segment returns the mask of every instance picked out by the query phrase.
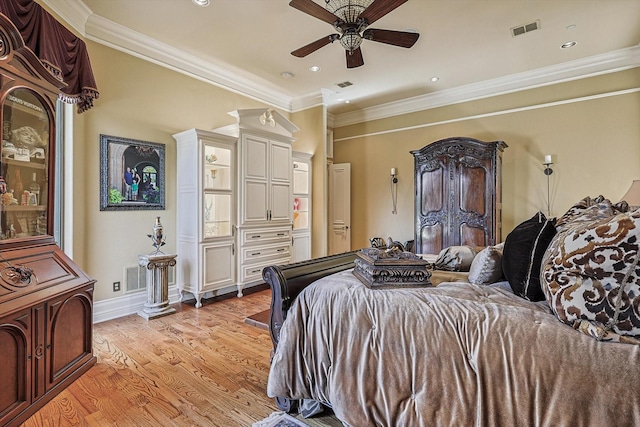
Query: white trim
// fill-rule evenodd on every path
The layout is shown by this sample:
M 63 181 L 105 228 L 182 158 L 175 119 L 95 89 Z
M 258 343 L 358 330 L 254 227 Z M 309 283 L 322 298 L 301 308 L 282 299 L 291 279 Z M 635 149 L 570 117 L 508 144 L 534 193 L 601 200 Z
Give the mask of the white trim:
M 342 138 L 334 139 L 334 142 L 338 142 L 366 137 L 369 137 L 423 128 L 464 121 L 484 118 L 520 112 L 534 110 L 568 104 L 615 96 L 624 95 L 637 92 L 640 92 L 640 87 L 595 95 L 576 98 L 530 106 L 510 109 L 475 115 L 460 117 L 453 119 L 420 124 L 418 125 L 391 129 L 384 131 L 355 135 Z
M 496 96 L 589 77 L 616 72 L 640 66 L 640 44 L 636 46 L 590 57 L 490 80 L 397 101 L 334 116 L 334 127 L 339 127 L 406 114 L 419 111 Z
M 143 309 L 144 305 L 147 301 L 147 292 L 146 291 L 134 292 L 106 300 L 95 302 L 93 308 L 93 323 L 98 323 L 129 315 L 134 314 Z M 168 287 L 169 295 L 169 303 L 171 304 L 179 302 L 179 293 L 176 285 Z
M 164 43 L 97 15 L 93 14 L 88 18 L 85 28 L 88 39 L 131 55 L 209 83 L 265 103 L 274 107 L 290 111 L 293 98 L 284 94 L 282 89 L 267 81 L 229 64 L 216 64 L 204 61 L 198 57 L 181 51 Z
M 63 194 L 60 195 L 60 200 L 62 204 L 62 237 L 62 247 L 64 251 L 69 257 L 73 259 L 74 253 L 74 197 L 71 196 L 75 194 L 74 169 L 73 165 L 74 159 L 74 121 L 75 113 L 73 104 L 69 104 L 62 102 L 64 110 L 63 115 L 64 120 L 63 129 L 63 149 L 64 151 L 62 161 L 60 162 L 63 167 L 60 175 L 62 180 L 62 190 Z
M 80 0 L 40 0 L 88 39 L 145 60 L 275 107 L 290 113 L 300 111 L 320 105 L 327 105 L 327 97 L 330 91 L 323 89 L 297 97 L 285 93 L 283 89 L 263 79 L 228 64 L 204 63 L 202 58 L 186 54 L 177 49 L 95 14 Z M 628 48 L 485 81 L 380 105 L 334 116 L 331 127 L 338 127 L 391 117 L 443 106 L 475 100 L 623 70 L 640 66 L 640 44 Z
M 105 300 L 95 302 L 93 306 L 93 323 L 99 323 L 110 320 L 137 313 L 143 309 L 144 305 L 147 301 L 147 292 L 145 291 L 134 292 Z M 205 294 L 205 298 L 230 294 L 236 295 L 238 291 L 237 284 L 232 285 Z M 180 292 L 175 284 L 168 286 L 168 296 L 170 305 L 180 302 Z M 262 280 L 242 286 L 244 291 L 250 288 L 264 284 Z M 186 301 L 194 300 L 192 294 L 188 293 Z

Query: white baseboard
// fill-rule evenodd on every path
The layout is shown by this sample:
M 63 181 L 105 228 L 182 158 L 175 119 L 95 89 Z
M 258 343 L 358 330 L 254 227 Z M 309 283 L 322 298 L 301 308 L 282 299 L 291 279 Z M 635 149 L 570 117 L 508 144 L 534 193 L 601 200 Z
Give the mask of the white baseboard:
M 106 300 L 95 302 L 93 308 L 93 324 L 98 323 L 136 313 L 142 310 L 147 300 L 147 291 L 136 292 L 113 298 Z M 169 304 L 177 303 L 180 299 L 177 287 L 175 285 L 168 288 Z
M 147 291 L 136 292 L 113 298 L 106 300 L 95 302 L 93 308 L 93 324 L 98 323 L 137 313 L 143 309 L 147 299 Z M 203 298 L 208 298 L 233 293 L 237 293 L 237 287 L 234 285 L 212 292 L 206 293 Z M 180 294 L 176 285 L 168 287 L 169 304 L 173 304 L 180 301 Z M 253 284 L 247 284 L 242 288 L 245 290 L 265 282 L 258 282 Z M 188 301 L 194 297 L 187 293 L 185 300 Z

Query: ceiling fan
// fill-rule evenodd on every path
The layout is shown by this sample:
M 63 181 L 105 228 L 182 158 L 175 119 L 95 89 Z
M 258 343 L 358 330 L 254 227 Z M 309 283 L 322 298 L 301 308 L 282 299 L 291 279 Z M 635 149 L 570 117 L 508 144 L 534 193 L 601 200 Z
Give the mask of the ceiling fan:
M 346 51 L 346 58 L 347 68 L 354 68 L 362 66 L 364 62 L 360 45 L 364 39 L 406 48 L 412 47 L 419 37 L 419 33 L 369 28 L 368 26 L 409 0 L 325 0 L 326 8 L 311 0 L 292 0 L 289 5 L 314 17 L 333 25 L 337 33 L 331 34 L 291 52 L 295 57 L 304 57 L 338 39 Z

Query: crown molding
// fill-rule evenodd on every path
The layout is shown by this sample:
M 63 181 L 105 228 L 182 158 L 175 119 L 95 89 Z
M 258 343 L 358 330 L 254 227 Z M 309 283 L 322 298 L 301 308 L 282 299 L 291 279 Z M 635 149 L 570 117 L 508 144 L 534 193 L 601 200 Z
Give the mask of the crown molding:
M 72 27 L 77 32 L 82 36 L 86 36 L 85 29 L 85 24 L 89 16 L 93 14 L 92 10 L 85 5 L 83 1 L 79 0 L 38 0 L 37 2 L 44 5 L 56 14 Z
M 160 65 L 253 99 L 263 102 L 268 105 L 290 111 L 292 102 L 292 97 L 286 95 L 265 80 L 260 79 L 228 64 L 220 65 L 205 61 L 193 55 L 185 53 L 173 47 L 95 14 L 88 17 L 85 29 L 88 39 Z
M 250 98 L 287 112 L 295 112 L 322 105 L 328 106 L 327 88 L 298 97 L 287 96 L 276 86 L 229 64 L 206 62 L 196 56 L 183 53 L 177 49 L 95 14 L 80 0 L 39 0 L 86 38 L 131 55 Z M 623 70 L 640 66 L 640 44 L 629 48 L 512 75 L 379 105 L 339 115 L 329 115 L 331 127 L 340 127 L 470 101 Z
M 339 114 L 334 117 L 334 127 L 340 127 L 440 107 L 539 87 L 574 80 L 620 71 L 640 66 L 640 44 L 632 47 L 610 52 L 604 54 L 567 62 L 547 67 L 450 89 L 388 103 L 347 113 Z

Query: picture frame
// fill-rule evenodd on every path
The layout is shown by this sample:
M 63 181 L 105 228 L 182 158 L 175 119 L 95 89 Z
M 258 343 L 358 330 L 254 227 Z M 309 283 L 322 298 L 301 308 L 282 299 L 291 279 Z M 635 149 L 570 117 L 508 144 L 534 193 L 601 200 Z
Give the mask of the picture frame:
M 100 134 L 100 211 L 135 210 L 165 210 L 165 148 L 163 144 Z

